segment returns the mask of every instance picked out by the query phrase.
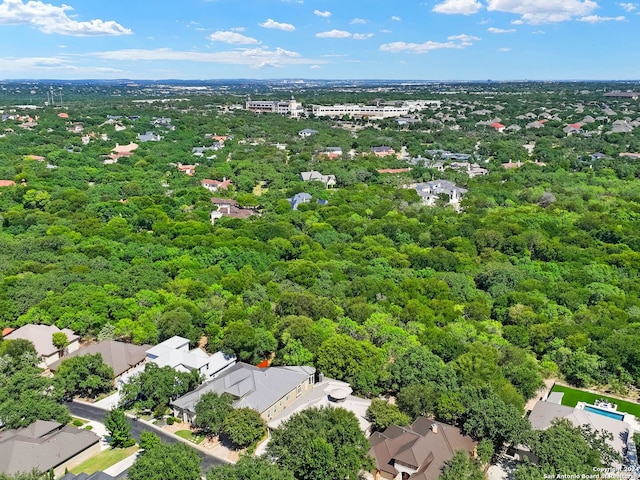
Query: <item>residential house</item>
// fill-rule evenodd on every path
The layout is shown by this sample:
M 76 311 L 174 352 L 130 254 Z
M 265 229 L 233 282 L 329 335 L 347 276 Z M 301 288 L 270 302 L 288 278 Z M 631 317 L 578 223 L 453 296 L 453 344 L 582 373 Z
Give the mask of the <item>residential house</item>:
M 624 152 L 623 152 L 619 154 L 620 157 L 624 157 L 632 159 L 640 159 L 640 153 Z
M 462 172 L 465 172 L 471 178 L 486 175 L 490 172 L 486 169 L 481 167 L 476 163 L 462 162 L 454 162 L 449 164 L 449 168 Z
M 311 390 L 316 380 L 316 369 L 308 366 L 291 366 L 259 368 L 242 362 L 238 362 L 211 380 L 204 383 L 195 390 L 175 400 L 171 404 L 175 416 L 190 424 L 195 417 L 195 406 L 203 394 L 210 392 L 221 394 L 228 393 L 234 398 L 233 404 L 234 408 L 251 408 L 259 412 L 263 419 L 268 422 L 274 417 L 293 404 L 297 399 Z
M 139 134 L 138 133 L 137 138 L 140 142 L 159 141 L 165 138 L 161 136 L 153 133 L 154 132 L 148 131 L 144 134 Z
M 195 172 L 196 166 L 199 164 L 191 165 L 184 165 L 180 163 L 178 163 L 177 167 L 179 172 L 185 173 L 185 174 L 189 176 L 193 176 Z
M 120 387 L 123 382 L 123 377 L 127 377 L 129 373 L 141 366 L 146 361 L 149 345 L 137 345 L 111 340 L 107 340 L 90 344 L 62 357 L 50 365 L 49 368 L 52 372 L 56 372 L 62 362 L 70 358 L 80 356 L 100 354 L 104 363 L 113 369 L 117 387 Z
M 82 133 L 84 129 L 84 125 L 80 123 L 76 123 L 67 129 L 70 133 Z
M 497 122 L 494 122 L 489 125 L 493 128 L 498 132 L 503 133 L 506 127 L 506 126 L 501 123 Z
M 138 148 L 138 144 L 132 142 L 127 145 L 122 145 L 116 144 L 116 145 L 112 150 L 113 153 L 119 157 L 128 156 L 132 155 L 134 151 Z
M 376 469 L 374 475 L 375 480 L 387 479 L 392 480 L 437 480 L 441 474 L 447 462 L 452 459 L 456 451 L 461 450 L 465 451 L 471 456 L 475 456 L 475 451 L 477 444 L 471 437 L 463 435 L 459 428 L 419 416 L 410 426 L 402 427 L 391 425 L 383 432 L 376 432 L 372 434 L 369 440 L 371 447 L 368 453 L 375 459 Z
M 168 366 L 178 371 L 184 372 L 197 371 L 206 379 L 212 378 L 224 370 L 235 364 L 236 360 L 235 355 L 230 355 L 220 352 L 210 355 L 200 348 L 189 349 L 189 340 L 178 336 L 174 336 L 157 345 L 146 350 L 146 358 L 148 362 L 152 362 L 161 367 Z
M 415 189 L 418 194 L 421 198 L 424 205 L 433 207 L 442 194 L 446 194 L 449 198 L 448 204 L 456 206 L 461 202 L 463 196 L 468 190 L 457 186 L 452 182 L 445 180 L 435 180 L 427 182 L 413 184 L 408 187 Z
M 293 210 L 297 210 L 299 205 L 301 204 L 310 202 L 312 197 L 310 194 L 303 192 L 294 195 L 293 197 L 289 198 L 289 201 L 291 205 Z
M 102 471 L 98 471 L 91 474 L 84 473 L 80 473 L 76 475 L 72 473 L 67 473 L 59 480 L 116 480 L 116 478 Z
M 306 172 L 301 172 L 300 175 L 302 180 L 306 182 L 317 181 L 324 183 L 326 188 L 332 187 L 336 185 L 336 179 L 335 175 L 324 175 L 319 172 L 315 171 L 308 171 Z
M 244 219 L 254 215 L 254 211 L 250 209 L 241 208 L 235 200 L 226 198 L 220 198 L 214 197 L 210 200 L 217 208 L 217 210 L 211 212 L 211 223 L 214 224 L 216 219 L 222 218 L 223 216 L 227 216 L 231 218 L 235 218 Z
M 27 324 L 13 331 L 4 337 L 5 340 L 9 340 L 22 339 L 31 341 L 33 343 L 37 353 L 42 358 L 42 367 L 46 368 L 55 362 L 61 357 L 60 352 L 56 346 L 54 346 L 52 338 L 54 333 L 64 333 L 67 337 L 69 344 L 65 349 L 64 353 L 71 353 L 78 350 L 80 337 L 72 331 L 68 329 L 59 330 L 56 326 L 50 325 L 43 325 Z
M 624 457 L 628 441 L 633 438 L 633 427 L 636 423 L 633 415 L 616 412 L 615 405 L 608 404 L 604 405 L 587 405 L 580 401 L 575 407 L 561 405 L 563 392 L 551 392 L 546 400 L 536 402 L 528 417 L 533 430 L 544 430 L 550 427 L 555 419 L 567 419 L 575 426 L 589 425 L 594 430 L 600 430 L 611 433 L 611 437 L 606 440 L 608 445 Z M 518 455 L 532 458 L 525 448 L 520 447 Z M 635 466 L 628 471 L 638 471 L 637 459 Z
M 217 142 L 212 145 L 207 147 L 204 146 L 200 147 L 193 147 L 192 150 L 192 155 L 201 157 L 205 155 L 206 153 L 207 152 L 212 151 L 216 151 L 221 149 L 224 147 L 224 143 Z
M 318 131 L 317 130 L 309 129 L 304 129 L 298 132 L 298 134 L 299 136 L 304 138 L 309 137 L 318 133 Z
M 377 146 L 375 147 L 371 147 L 370 151 L 375 155 L 378 157 L 383 157 L 395 154 L 395 150 L 389 146 Z
M 342 148 L 340 147 L 327 147 L 319 154 L 331 160 L 341 157 L 343 154 Z
M 629 133 L 633 131 L 634 127 L 626 120 L 615 120 L 612 124 L 612 128 L 611 132 L 614 133 Z
M 100 437 L 91 431 L 70 426 L 64 426 L 57 422 L 39 420 L 24 428 L 7 430 L 0 432 L 0 472 L 11 475 L 21 472 L 29 472 L 35 469 L 42 472 L 53 471 L 55 477 L 63 476 L 66 469 L 70 469 L 100 452 Z
M 580 123 L 573 123 L 575 124 L 570 124 L 566 125 L 563 129 L 563 132 L 567 134 L 567 135 L 578 134 L 584 133 L 584 130 L 582 128 L 582 124 Z
M 213 193 L 217 192 L 219 190 L 226 190 L 230 186 L 232 182 L 225 177 L 224 177 L 222 181 L 207 179 L 201 180 L 201 185 L 208 190 Z
M 0 187 L 7 187 L 16 186 L 16 182 L 15 182 L 11 180 L 0 180 Z

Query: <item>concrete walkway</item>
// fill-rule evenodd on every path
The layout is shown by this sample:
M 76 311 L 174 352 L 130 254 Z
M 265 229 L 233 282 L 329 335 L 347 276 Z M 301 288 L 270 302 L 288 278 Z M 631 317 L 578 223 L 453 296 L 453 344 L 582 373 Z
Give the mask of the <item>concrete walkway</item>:
M 108 468 L 104 470 L 104 474 L 105 473 L 112 476 L 116 478 L 122 473 L 129 469 L 135 462 L 138 456 L 139 451 L 128 457 Z

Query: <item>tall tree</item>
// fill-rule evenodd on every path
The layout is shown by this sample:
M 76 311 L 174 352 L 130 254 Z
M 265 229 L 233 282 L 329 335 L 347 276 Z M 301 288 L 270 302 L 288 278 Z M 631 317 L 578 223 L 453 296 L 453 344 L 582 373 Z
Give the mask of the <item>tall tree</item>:
M 70 398 L 76 395 L 89 398 L 94 398 L 103 393 L 106 393 L 114 388 L 114 373 L 112 368 L 104 363 L 102 356 L 99 352 L 98 354 L 92 355 L 76 356 L 63 361 L 55 374 L 55 384 L 62 392 L 65 398 Z
M 123 448 L 131 437 L 130 434 L 131 427 L 125 414 L 122 409 L 112 409 L 105 416 L 104 424 L 111 438 L 111 444 L 113 448 Z
M 195 406 L 195 419 L 192 425 L 206 436 L 215 436 L 220 433 L 225 419 L 232 411 L 233 397 L 227 393 L 220 395 L 215 392 L 207 392 L 201 396 Z
M 340 408 L 323 408 L 319 409 L 307 409 L 293 416 L 272 433 L 272 437 L 266 451 L 279 466 L 294 473 L 294 477 L 315 480 L 357 478 L 360 470 L 364 469 L 369 470 L 372 466 L 372 460 L 368 455 L 369 444 L 359 426 L 357 419 L 352 413 Z
M 202 475 L 201 470 L 201 460 L 196 450 L 182 443 L 178 443 L 168 444 L 162 443 L 153 448 L 144 452 L 136 461 L 129 470 L 127 475 L 130 480 L 200 480 Z

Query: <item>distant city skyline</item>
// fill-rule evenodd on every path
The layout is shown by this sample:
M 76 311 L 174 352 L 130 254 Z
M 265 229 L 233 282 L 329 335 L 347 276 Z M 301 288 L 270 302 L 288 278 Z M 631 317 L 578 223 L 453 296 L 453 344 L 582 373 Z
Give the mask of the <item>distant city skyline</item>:
M 596 0 L 401 0 L 184 0 L 179 2 L 103 0 L 0 0 L 0 79 L 235 79 L 275 79 L 279 78 L 415 80 L 640 80 L 634 36 L 640 23 L 640 3 Z

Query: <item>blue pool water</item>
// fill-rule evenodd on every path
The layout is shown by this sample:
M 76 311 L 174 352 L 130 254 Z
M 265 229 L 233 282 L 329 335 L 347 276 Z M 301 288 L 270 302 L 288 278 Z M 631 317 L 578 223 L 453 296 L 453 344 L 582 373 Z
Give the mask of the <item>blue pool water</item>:
M 594 413 L 611 418 L 616 420 L 623 421 L 625 416 L 622 414 L 611 411 L 601 409 L 596 407 L 585 405 L 583 408 L 583 410 Z

